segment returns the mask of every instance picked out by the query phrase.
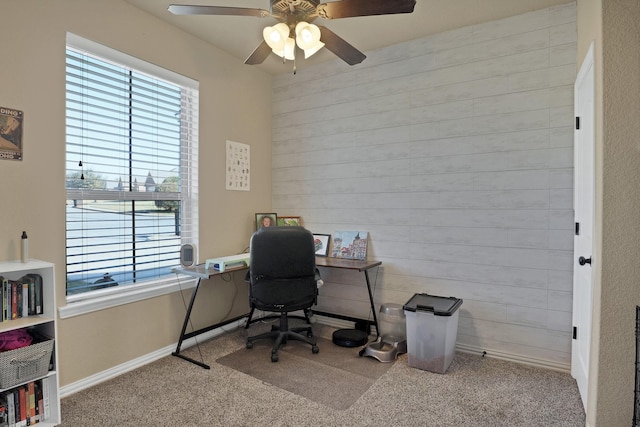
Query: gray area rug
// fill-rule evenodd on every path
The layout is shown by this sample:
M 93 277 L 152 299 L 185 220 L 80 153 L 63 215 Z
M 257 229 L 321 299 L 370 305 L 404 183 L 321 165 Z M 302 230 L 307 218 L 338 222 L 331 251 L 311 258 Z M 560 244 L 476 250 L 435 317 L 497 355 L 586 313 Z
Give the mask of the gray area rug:
M 272 340 L 262 340 L 255 343 L 252 349 L 240 349 L 215 361 L 265 382 L 335 409 L 344 410 L 348 408 L 374 384 L 376 380 L 389 370 L 393 363 L 382 363 L 369 357 L 358 356 L 359 348 L 349 348 L 337 346 L 330 340 L 316 337 L 320 352 L 314 355 L 309 344 L 297 341 L 290 341 L 279 350 L 279 361 L 274 363 L 270 358 Z

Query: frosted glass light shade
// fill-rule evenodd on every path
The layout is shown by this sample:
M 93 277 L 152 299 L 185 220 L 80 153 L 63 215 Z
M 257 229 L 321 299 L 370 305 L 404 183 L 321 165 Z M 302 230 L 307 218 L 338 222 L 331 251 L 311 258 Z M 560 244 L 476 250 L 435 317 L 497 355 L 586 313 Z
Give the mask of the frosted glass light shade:
M 284 51 L 286 41 L 289 36 L 289 30 L 288 26 L 284 23 L 280 23 L 273 26 L 268 26 L 264 28 L 263 33 L 263 37 L 266 42 L 276 54 L 278 50 L 279 51 Z
M 305 59 L 308 58 L 317 52 L 325 46 L 325 45 L 323 42 L 319 41 L 318 42 L 313 48 L 308 49 L 304 49 L 305 57 Z
M 289 37 L 285 42 L 284 54 L 284 58 L 288 60 L 294 60 L 295 58 L 295 41 L 293 38 Z
M 296 37 L 296 43 L 305 53 L 305 58 L 310 57 L 324 46 L 324 43 L 320 41 L 321 34 L 319 28 L 315 25 L 302 21 L 297 24 L 295 29 Z
M 272 49 L 273 53 L 288 60 L 295 60 L 295 40 L 289 37 L 285 41 L 283 48 L 278 50 Z

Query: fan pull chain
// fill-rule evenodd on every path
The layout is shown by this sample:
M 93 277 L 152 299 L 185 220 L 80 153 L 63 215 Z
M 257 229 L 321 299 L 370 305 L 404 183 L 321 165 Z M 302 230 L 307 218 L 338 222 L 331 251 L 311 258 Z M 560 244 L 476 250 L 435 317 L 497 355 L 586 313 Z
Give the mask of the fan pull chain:
M 296 59 L 295 53 L 295 49 L 294 47 L 293 64 L 293 75 L 296 75 L 297 70 Z

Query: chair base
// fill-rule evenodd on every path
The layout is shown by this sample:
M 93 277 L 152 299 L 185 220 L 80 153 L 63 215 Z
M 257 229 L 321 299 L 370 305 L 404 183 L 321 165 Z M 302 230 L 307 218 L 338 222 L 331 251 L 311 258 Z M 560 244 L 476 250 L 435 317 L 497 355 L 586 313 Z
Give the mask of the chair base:
M 319 349 L 313 336 L 312 327 L 304 327 L 288 328 L 288 317 L 286 312 L 280 315 L 280 326 L 273 326 L 271 331 L 247 338 L 246 347 L 247 349 L 251 349 L 255 341 L 266 339 L 275 339 L 271 353 L 271 362 L 278 362 L 278 350 L 290 339 L 304 342 L 312 345 L 311 349 L 314 354 L 318 353 Z M 306 332 L 306 336 L 301 333 Z
M 253 319 L 253 315 L 256 307 L 251 307 L 251 309 L 244 326 L 245 330 L 249 328 L 250 324 L 260 321 L 271 319 L 279 319 L 281 315 L 270 315 L 255 319 Z M 310 324 L 316 320 L 312 320 L 313 313 L 311 309 L 309 308 L 303 310 L 303 316 L 295 315 L 288 315 L 288 318 L 293 318 L 303 320 L 305 320 L 307 324 Z

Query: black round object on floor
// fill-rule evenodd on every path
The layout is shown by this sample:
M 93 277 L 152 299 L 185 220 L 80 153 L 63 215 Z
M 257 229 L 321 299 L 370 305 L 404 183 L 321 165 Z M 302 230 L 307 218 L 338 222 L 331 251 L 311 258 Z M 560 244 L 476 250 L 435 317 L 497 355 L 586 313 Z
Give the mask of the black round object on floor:
M 333 336 L 333 343 L 339 346 L 346 347 L 357 347 L 366 345 L 368 341 L 368 335 L 365 331 L 354 329 L 341 329 L 334 331 Z

